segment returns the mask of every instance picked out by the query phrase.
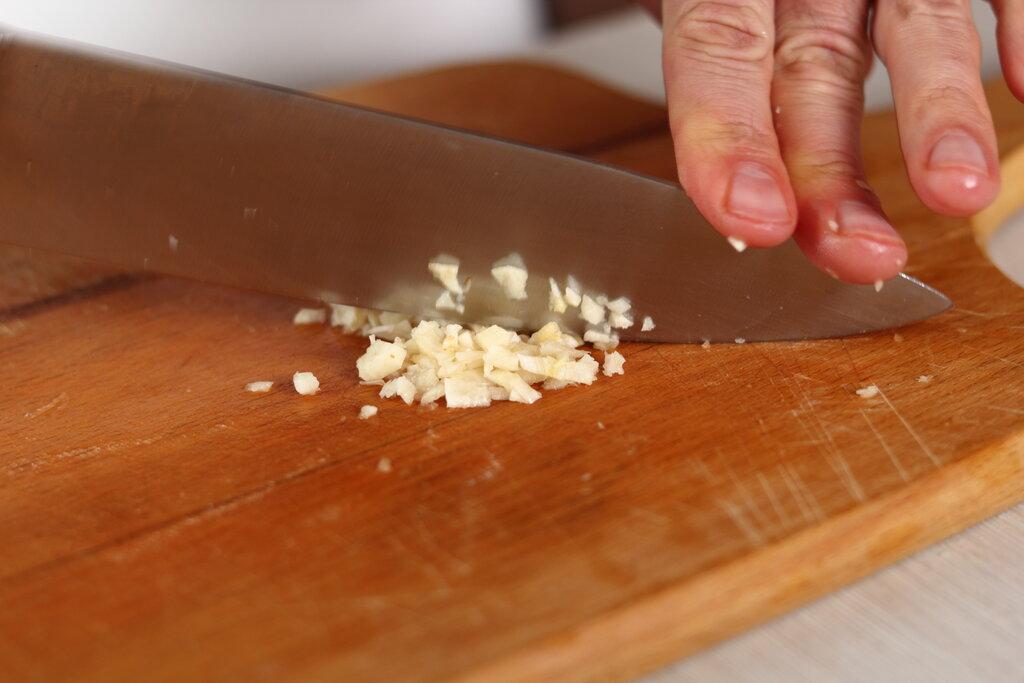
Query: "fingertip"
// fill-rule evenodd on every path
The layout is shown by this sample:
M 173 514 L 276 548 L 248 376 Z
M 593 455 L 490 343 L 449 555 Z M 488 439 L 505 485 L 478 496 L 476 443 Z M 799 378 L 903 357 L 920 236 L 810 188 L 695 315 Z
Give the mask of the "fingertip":
M 921 197 L 930 208 L 948 215 L 964 216 L 973 214 L 990 204 L 999 192 L 998 165 L 995 161 L 995 153 L 975 136 L 964 131 L 954 130 L 942 134 L 932 145 L 918 180 L 915 185 Z
M 797 240 L 807 256 L 816 266 L 830 275 L 842 281 L 854 284 L 870 284 L 888 280 L 899 275 L 907 261 L 907 250 L 904 243 L 879 242 L 863 237 L 845 238 L 835 235 L 828 235 L 810 245 L 803 240 Z
M 734 163 L 723 194 L 717 227 L 725 236 L 739 240 L 749 246 L 759 248 L 776 246 L 792 236 L 796 223 L 796 213 L 795 200 L 784 171 L 756 161 L 744 160 Z
M 925 187 L 918 193 L 929 208 L 945 215 L 960 217 L 970 216 L 987 207 L 999 193 L 1000 185 L 998 178 L 992 178 L 957 169 L 928 170 L 925 174 Z
M 907 249 L 904 242 L 880 211 L 863 201 L 852 199 L 839 203 L 832 212 L 808 209 L 796 236 L 797 243 L 813 263 L 828 274 L 843 281 L 858 284 L 870 284 L 897 276 L 907 262 Z

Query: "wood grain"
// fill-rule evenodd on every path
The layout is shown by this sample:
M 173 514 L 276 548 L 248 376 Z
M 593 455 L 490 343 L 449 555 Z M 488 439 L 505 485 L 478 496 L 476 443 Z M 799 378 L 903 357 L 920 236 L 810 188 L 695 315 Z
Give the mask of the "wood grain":
M 96 680 L 362 680 L 618 678 L 653 668 L 849 582 L 1024 498 L 1024 294 L 988 264 L 965 221 L 936 218 L 912 196 L 901 168 L 891 116 L 865 122 L 870 176 L 911 245 L 911 271 L 952 296 L 956 310 L 899 332 L 812 343 L 732 346 L 628 345 L 626 374 L 583 389 L 550 393 L 536 406 L 502 405 L 481 412 L 411 409 L 389 401 L 372 421 L 355 420 L 359 405 L 379 402 L 351 370 L 364 343 L 323 328 L 293 328 L 294 302 L 165 279 L 137 279 L 51 305 L 16 309 L 17 334 L 0 337 L 0 539 L 0 666 L 13 678 Z M 445 72 L 351 93 L 354 101 L 567 148 L 671 178 L 671 147 L 662 127 L 642 106 L 563 73 L 513 65 L 481 67 L 466 85 L 444 89 Z M 1024 142 L 1024 115 L 1001 85 L 989 89 L 1004 151 Z M 324 383 L 320 396 L 300 398 L 286 384 L 296 370 L 313 370 Z M 532 98 L 519 89 L 486 88 L 488 71 L 538 83 Z M 579 96 L 594 104 L 579 132 L 550 113 L 580 111 Z M 261 378 L 280 383 L 269 395 L 245 394 L 243 384 Z M 861 399 L 854 391 L 869 383 L 882 388 L 877 399 Z M 391 459 L 392 472 L 377 471 L 382 456 Z M 431 89 L 448 101 L 427 105 Z

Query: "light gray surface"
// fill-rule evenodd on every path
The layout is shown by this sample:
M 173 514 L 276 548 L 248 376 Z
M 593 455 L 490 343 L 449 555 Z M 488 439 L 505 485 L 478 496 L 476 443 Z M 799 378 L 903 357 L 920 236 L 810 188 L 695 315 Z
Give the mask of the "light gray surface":
M 777 683 L 847 681 L 931 683 L 1011 682 L 1024 679 L 1024 505 L 1007 512 L 843 590 L 646 678 L 644 683 L 723 682 Z
M 0 21 L 17 27 L 299 89 L 336 85 L 449 62 L 497 57 L 536 43 L 545 31 L 541 0 L 0 0 Z

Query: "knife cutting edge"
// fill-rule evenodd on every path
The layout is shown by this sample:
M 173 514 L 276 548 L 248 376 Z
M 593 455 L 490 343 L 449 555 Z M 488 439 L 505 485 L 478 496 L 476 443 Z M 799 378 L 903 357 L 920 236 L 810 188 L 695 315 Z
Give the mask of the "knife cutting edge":
M 473 283 L 463 320 L 502 316 L 534 328 L 555 317 L 547 308 L 548 277 L 574 276 L 589 292 L 628 297 L 637 316 L 651 316 L 658 325 L 651 333 L 624 329 L 622 338 L 677 342 L 794 340 L 843 336 L 909 324 L 945 310 L 951 304 L 943 294 L 904 274 L 881 289 L 842 283 L 814 269 L 791 241 L 777 248 L 737 253 L 712 229 L 677 185 L 579 158 L 343 104 L 299 92 L 79 44 L 4 29 L 0 49 L 0 241 L 74 255 L 115 265 L 290 296 L 428 316 L 441 289 L 427 271 L 427 262 L 439 253 L 454 254 Z M 527 301 L 509 301 L 490 278 L 491 264 L 515 252 L 530 270 Z M 577 331 L 583 326 L 571 309 L 562 323 Z

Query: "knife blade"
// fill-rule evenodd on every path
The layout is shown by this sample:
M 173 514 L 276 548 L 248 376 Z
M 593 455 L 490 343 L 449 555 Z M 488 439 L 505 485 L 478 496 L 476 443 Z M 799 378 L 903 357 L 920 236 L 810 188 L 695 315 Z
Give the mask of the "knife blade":
M 792 242 L 773 249 L 736 253 L 707 223 L 677 185 L 570 156 L 339 103 L 298 92 L 113 51 L 6 30 L 0 39 L 0 241 L 75 255 L 121 267 L 304 298 L 437 317 L 433 304 L 441 289 L 425 268 L 429 259 L 445 251 L 461 259 L 461 275 L 474 278 L 463 319 L 475 321 L 497 316 L 530 328 L 556 317 L 547 308 L 548 277 L 574 276 L 590 293 L 629 297 L 638 316 L 650 315 L 658 325 L 653 332 L 626 331 L 622 338 L 680 342 L 790 340 L 843 336 L 908 324 L 943 311 L 951 304 L 942 294 L 903 274 L 881 290 L 841 283 L 813 269 Z M 492 264 L 515 252 L 530 269 L 526 302 L 509 302 L 489 276 Z M 583 325 L 571 308 L 562 323 L 579 331 Z

